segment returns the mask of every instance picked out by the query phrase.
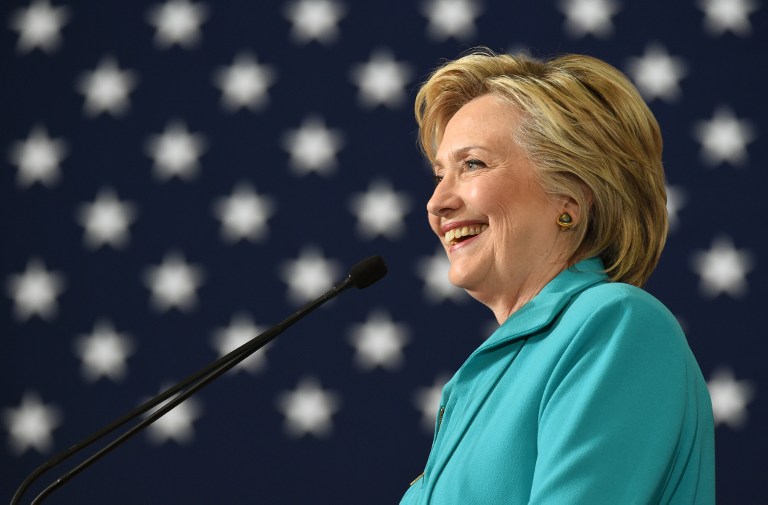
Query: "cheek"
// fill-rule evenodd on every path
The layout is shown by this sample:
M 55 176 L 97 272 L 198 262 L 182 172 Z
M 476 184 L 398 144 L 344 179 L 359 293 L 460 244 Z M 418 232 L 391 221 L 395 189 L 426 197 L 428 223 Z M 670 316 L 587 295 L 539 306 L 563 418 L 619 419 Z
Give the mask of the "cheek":
M 526 247 L 539 233 L 539 214 L 542 210 L 528 208 L 521 202 L 512 202 L 509 197 L 506 201 L 502 201 L 488 209 L 490 222 L 495 231 L 495 235 L 498 239 L 496 246 L 503 250 L 517 249 L 521 247 Z
M 468 205 L 474 208 L 474 210 L 488 216 L 500 214 L 514 205 L 516 198 L 514 189 L 508 181 L 501 177 L 491 177 L 490 174 L 483 178 L 476 180 L 467 190 L 465 199 Z
M 506 193 L 495 191 L 485 193 L 486 198 L 482 201 L 483 213 L 487 215 L 490 222 L 503 229 L 507 229 L 514 225 L 515 220 L 519 218 L 519 214 L 520 210 L 514 200 L 514 196 Z
M 468 204 L 476 208 L 482 208 L 484 203 L 494 200 L 493 199 L 493 191 L 482 184 L 474 184 L 468 190 L 465 198 Z

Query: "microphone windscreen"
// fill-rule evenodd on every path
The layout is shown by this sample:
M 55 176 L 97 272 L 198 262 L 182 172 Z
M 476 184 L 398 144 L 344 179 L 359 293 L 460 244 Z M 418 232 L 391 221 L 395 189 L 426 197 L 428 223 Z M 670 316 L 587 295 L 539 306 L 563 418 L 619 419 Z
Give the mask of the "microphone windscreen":
M 379 256 L 372 256 L 361 261 L 355 265 L 350 269 L 349 276 L 352 280 L 352 283 L 359 289 L 365 288 L 381 279 L 387 272 L 387 268 L 383 259 Z

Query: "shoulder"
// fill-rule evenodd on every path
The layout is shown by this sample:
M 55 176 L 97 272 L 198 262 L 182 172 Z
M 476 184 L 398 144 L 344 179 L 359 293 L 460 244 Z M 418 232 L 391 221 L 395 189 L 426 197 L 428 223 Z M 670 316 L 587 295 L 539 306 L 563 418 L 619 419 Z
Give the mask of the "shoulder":
M 665 305 L 652 295 L 643 289 L 627 284 L 615 282 L 607 282 L 591 286 L 574 296 L 564 314 L 590 319 L 605 317 L 614 320 L 618 317 L 628 324 L 641 324 L 646 327 L 668 326 L 672 329 L 679 330 L 679 324 L 674 316 Z
M 594 306 L 611 305 L 636 305 L 650 308 L 654 307 L 658 309 L 666 310 L 663 304 L 651 294 L 644 290 L 635 286 L 619 282 L 604 282 L 590 286 L 579 293 L 575 298 L 581 303 L 586 303 Z
M 666 354 L 671 359 L 678 359 L 689 352 L 686 338 L 675 316 L 657 299 L 649 293 L 637 287 L 626 284 L 609 282 L 592 286 L 574 296 L 561 315 L 561 321 L 564 329 L 571 333 L 571 347 L 595 347 L 607 352 L 627 353 L 636 357 L 643 356 L 647 357 L 661 353 Z
M 675 317 L 659 300 L 640 288 L 620 283 L 602 283 L 586 289 L 573 297 L 556 322 L 547 338 L 553 337 L 560 348 L 547 382 L 547 391 L 551 394 L 566 385 L 592 396 L 592 389 L 599 389 L 603 398 L 613 395 L 620 396 L 632 391 L 626 398 L 641 399 L 671 408 L 681 402 L 694 378 L 692 371 L 697 369 L 685 336 Z

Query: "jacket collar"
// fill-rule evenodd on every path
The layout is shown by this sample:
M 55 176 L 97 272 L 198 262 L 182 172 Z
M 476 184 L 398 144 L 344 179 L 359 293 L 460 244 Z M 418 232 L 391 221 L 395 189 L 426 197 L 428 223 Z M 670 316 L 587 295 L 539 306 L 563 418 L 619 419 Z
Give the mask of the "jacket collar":
M 596 256 L 579 262 L 573 266 L 565 269 L 553 279 L 531 300 L 508 318 L 475 352 L 480 352 L 489 348 L 532 333 L 550 324 L 563 309 L 573 296 L 591 286 L 608 280 L 602 260 Z

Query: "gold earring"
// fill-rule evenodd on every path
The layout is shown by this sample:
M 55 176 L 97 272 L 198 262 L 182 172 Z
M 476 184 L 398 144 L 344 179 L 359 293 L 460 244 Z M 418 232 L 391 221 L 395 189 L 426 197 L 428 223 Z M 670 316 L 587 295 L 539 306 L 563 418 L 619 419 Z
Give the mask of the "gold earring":
M 565 212 L 558 217 L 557 222 L 558 226 L 562 229 L 560 230 L 564 232 L 573 226 L 574 224 L 573 220 L 570 214 Z

